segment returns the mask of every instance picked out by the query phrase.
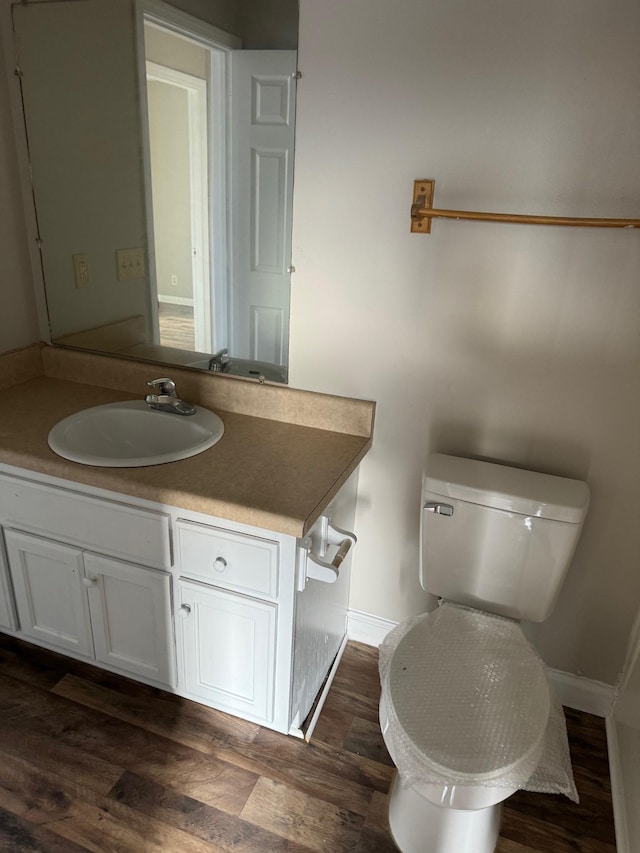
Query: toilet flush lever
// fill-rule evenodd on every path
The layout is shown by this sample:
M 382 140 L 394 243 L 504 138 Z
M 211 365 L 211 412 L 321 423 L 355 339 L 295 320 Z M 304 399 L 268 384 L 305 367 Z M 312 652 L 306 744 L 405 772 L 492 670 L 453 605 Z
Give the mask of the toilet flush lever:
M 436 514 L 447 516 L 452 516 L 454 512 L 453 506 L 448 504 L 435 502 L 427 502 L 424 506 L 424 510 Z

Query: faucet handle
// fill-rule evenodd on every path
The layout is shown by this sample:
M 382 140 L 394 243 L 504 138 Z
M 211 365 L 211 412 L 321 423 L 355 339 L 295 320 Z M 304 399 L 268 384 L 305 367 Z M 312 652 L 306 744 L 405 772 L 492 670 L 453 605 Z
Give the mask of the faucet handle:
M 176 386 L 174 381 L 168 378 L 159 378 L 148 382 L 147 381 L 147 386 L 158 390 L 159 395 L 173 397 L 177 397 Z
M 208 369 L 215 372 L 225 372 L 231 363 L 231 359 L 227 357 L 229 350 L 225 347 L 217 351 L 209 358 Z

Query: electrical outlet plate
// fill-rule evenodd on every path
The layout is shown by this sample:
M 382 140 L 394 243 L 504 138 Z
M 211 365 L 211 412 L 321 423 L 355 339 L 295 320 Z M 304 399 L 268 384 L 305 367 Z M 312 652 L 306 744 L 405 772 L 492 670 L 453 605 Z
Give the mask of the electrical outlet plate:
M 73 265 L 74 269 L 75 287 L 78 289 L 88 288 L 91 283 L 91 278 L 89 260 L 89 255 L 86 253 L 77 253 L 72 255 Z
M 117 277 L 119 281 L 128 280 L 139 280 L 145 278 L 145 267 L 144 252 L 143 248 L 135 247 L 137 248 L 118 249 L 116 252 Z

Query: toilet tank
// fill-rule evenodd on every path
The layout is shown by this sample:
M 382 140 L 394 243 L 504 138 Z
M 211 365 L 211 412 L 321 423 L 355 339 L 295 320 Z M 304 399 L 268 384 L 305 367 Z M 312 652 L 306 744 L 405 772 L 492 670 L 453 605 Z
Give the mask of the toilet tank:
M 585 482 L 510 467 L 505 465 L 433 453 L 428 459 L 423 479 L 421 533 L 420 580 L 424 589 L 445 599 L 512 618 L 538 622 L 546 620 L 554 607 L 580 535 L 589 504 L 589 489 Z

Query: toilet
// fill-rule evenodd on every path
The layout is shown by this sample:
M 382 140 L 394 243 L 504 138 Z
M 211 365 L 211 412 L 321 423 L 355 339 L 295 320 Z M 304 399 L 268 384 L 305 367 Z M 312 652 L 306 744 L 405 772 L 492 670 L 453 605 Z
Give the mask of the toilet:
M 405 621 L 389 634 L 380 648 L 381 684 L 380 721 L 385 742 L 397 769 L 390 796 L 389 818 L 392 835 L 402 853 L 493 853 L 499 836 L 502 803 L 519 788 L 562 793 L 576 799 L 562 709 L 552 692 L 544 663 L 523 633 L 520 621 L 543 622 L 552 612 L 576 546 L 589 505 L 589 488 L 581 481 L 460 457 L 434 453 L 428 458 L 423 479 L 420 564 L 421 587 L 439 598 L 439 606 L 432 612 Z

